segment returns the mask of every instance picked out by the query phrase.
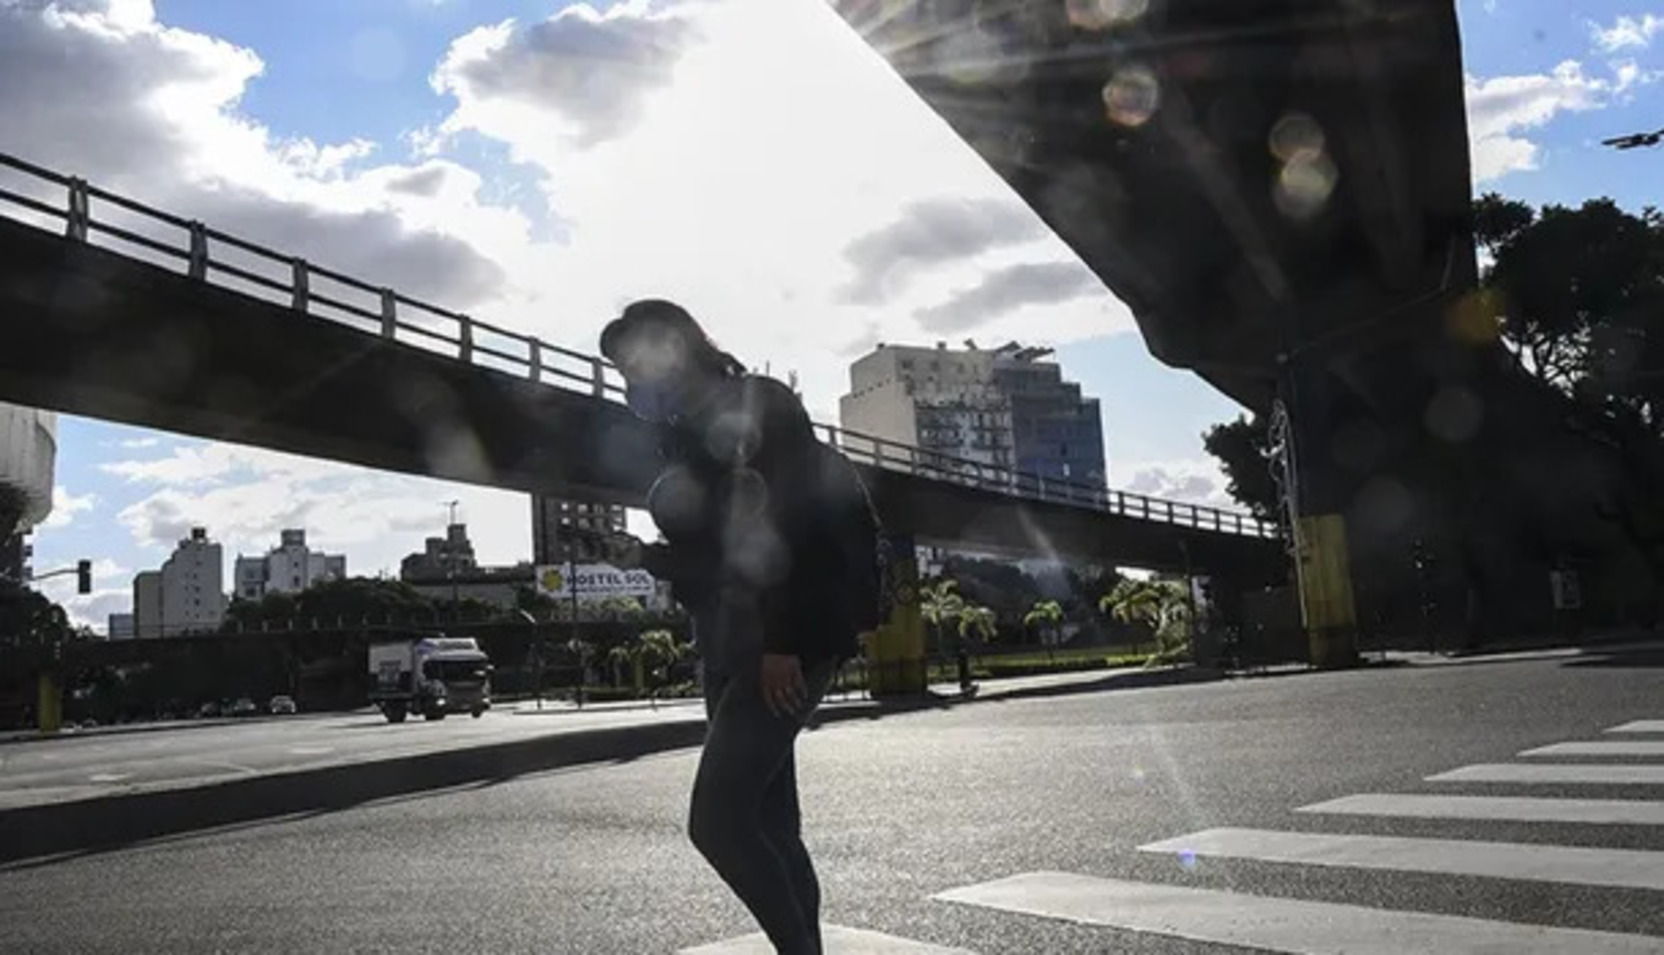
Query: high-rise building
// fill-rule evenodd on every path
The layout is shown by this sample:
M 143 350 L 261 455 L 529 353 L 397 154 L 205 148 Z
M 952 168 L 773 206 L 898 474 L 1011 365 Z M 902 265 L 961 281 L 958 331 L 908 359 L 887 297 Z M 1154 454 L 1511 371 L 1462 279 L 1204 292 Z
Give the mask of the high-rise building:
M 850 366 L 851 391 L 840 400 L 840 419 L 845 429 L 939 453 L 945 457 L 1012 468 L 1050 478 L 1100 485 L 1107 480 L 1099 402 L 1082 395 L 1079 384 L 1064 380 L 1060 366 L 1046 359 L 1052 350 L 1009 344 L 997 349 L 983 350 L 968 341 L 966 349 L 949 349 L 944 341 L 934 348 L 882 345 Z
M 162 611 L 162 575 L 160 571 L 144 571 L 136 575 L 133 582 L 134 635 L 141 638 L 157 638 L 165 635 Z
M 541 565 L 558 563 L 577 557 L 581 559 L 586 553 L 580 543 L 575 556 L 572 551 L 573 536 L 569 532 L 573 530 L 601 533 L 618 533 L 626 530 L 626 509 L 621 505 L 580 502 L 538 495 L 532 495 L 533 561 Z
M 227 602 L 223 587 L 223 550 L 220 544 L 211 542 L 204 528 L 192 528 L 189 537 L 181 541 L 159 571 L 143 571 L 134 578 L 134 634 L 140 638 L 170 637 L 215 631 L 223 621 Z
M 408 555 L 402 559 L 400 575 L 401 580 L 435 580 L 472 572 L 477 568 L 474 548 L 468 536 L 465 524 L 453 523 L 447 526 L 445 537 L 426 538 L 423 552 Z
M 345 579 L 346 573 L 346 559 L 344 555 L 330 555 L 308 548 L 304 529 L 285 529 L 280 532 L 280 545 L 264 556 L 250 557 L 239 555 L 234 563 L 235 596 L 240 599 L 257 600 L 269 594 L 299 592 L 324 581 Z
M 108 639 L 113 640 L 134 638 L 136 629 L 136 621 L 134 613 L 113 613 L 108 615 Z
M 54 413 L 0 403 L 0 577 L 21 581 L 25 579 L 29 550 L 26 535 L 51 511 L 56 447 L 56 417 Z

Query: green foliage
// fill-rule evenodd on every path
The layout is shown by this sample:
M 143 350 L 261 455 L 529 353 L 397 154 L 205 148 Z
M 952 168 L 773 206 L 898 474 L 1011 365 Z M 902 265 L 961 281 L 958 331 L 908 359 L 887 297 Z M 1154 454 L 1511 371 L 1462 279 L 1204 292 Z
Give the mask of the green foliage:
M 958 631 L 961 638 L 986 642 L 992 641 L 997 634 L 997 616 L 991 608 L 983 606 L 965 606 L 958 615 Z
M 1100 600 L 1100 610 L 1124 622 L 1142 624 L 1149 627 L 1155 636 L 1157 648 L 1149 663 L 1173 662 L 1187 654 L 1190 648 L 1192 624 L 1191 600 L 1185 584 L 1179 581 L 1158 579 L 1144 580 L 1126 579 Z
M 1278 491 L 1272 476 L 1269 430 L 1267 423 L 1261 418 L 1243 415 L 1231 422 L 1214 425 L 1203 434 L 1203 443 L 1206 450 L 1218 460 L 1227 479 L 1227 491 L 1235 501 L 1247 508 L 1255 517 L 1268 522 L 1276 521 L 1280 506 Z
M 1475 204 L 1476 230 L 1494 259 L 1482 278 L 1505 342 L 1527 372 L 1603 413 L 1641 425 L 1654 436 L 1664 435 L 1664 216 L 1652 208 L 1633 216 L 1608 199 L 1589 200 L 1576 209 L 1548 205 L 1536 213 L 1522 203 L 1508 202 L 1490 193 Z
M 1018 567 L 1001 561 L 953 556 L 945 562 L 943 574 L 957 582 L 958 592 L 966 603 L 989 607 L 994 610 L 999 619 L 1015 622 L 1041 597 L 1039 585 L 1035 578 Z
M 315 620 L 322 626 L 333 626 L 339 621 L 349 626 L 364 622 L 432 620 L 436 611 L 435 604 L 408 585 L 396 580 L 356 577 L 322 582 L 302 592 L 270 594 L 258 601 L 235 600 L 228 609 L 222 631 L 257 630 L 263 625 L 281 627 L 309 625 Z
M 1024 627 L 1038 630 L 1044 643 L 1055 645 L 1058 641 L 1059 630 L 1066 617 L 1060 602 L 1053 600 L 1040 600 L 1023 616 Z
M 84 633 L 71 625 L 64 610 L 41 593 L 13 581 L 0 579 L 0 650 L 10 659 L 22 665 L 40 665 L 57 658 L 66 644 L 85 638 Z

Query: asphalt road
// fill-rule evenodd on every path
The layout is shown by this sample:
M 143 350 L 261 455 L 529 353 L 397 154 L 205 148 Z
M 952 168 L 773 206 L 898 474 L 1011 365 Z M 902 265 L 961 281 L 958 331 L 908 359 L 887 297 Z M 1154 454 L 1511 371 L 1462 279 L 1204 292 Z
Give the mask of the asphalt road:
M 1637 720 L 1664 720 L 1663 655 L 1657 652 L 1302 675 L 1180 686 L 1011 698 L 874 717 L 829 719 L 800 744 L 807 836 L 821 867 L 827 923 L 969 952 L 1236 952 L 1249 942 L 1278 951 L 1664 951 L 1664 778 L 1625 783 L 1575 782 L 1580 777 L 1664 774 L 1664 723 L 1607 732 Z M 0 844 L 14 861 L 0 867 L 0 951 L 407 951 L 672 952 L 748 933 L 748 919 L 685 842 L 682 813 L 697 754 L 675 731 L 592 764 L 547 755 L 558 748 L 540 736 L 430 751 L 377 764 L 344 764 L 0 813 Z M 1503 774 L 1560 776 L 1561 782 L 1472 782 L 1471 778 Z M 1596 750 L 1519 755 L 1539 746 L 1588 741 Z M 1341 812 L 1297 809 L 1359 796 Z M 647 731 L 635 726 L 607 739 L 615 747 Z M 1414 795 L 1509 798 L 1405 801 Z M 0 749 L 8 775 L 16 746 Z M 1458 769 L 1462 780 L 1428 780 Z
M 657 710 L 640 707 L 592 707 L 582 711 L 552 704 L 540 715 L 497 709 L 476 719 L 464 714 L 433 722 L 415 719 L 393 726 L 372 709 L 352 714 L 302 715 L 203 725 L 181 724 L 151 731 L 98 733 L 11 743 L 0 747 L 0 810 L 73 800 L 223 782 L 277 773 L 294 773 L 373 760 L 429 755 L 481 746 L 536 739 L 547 735 L 675 721 L 698 721 L 701 711 L 689 702 L 669 703 Z

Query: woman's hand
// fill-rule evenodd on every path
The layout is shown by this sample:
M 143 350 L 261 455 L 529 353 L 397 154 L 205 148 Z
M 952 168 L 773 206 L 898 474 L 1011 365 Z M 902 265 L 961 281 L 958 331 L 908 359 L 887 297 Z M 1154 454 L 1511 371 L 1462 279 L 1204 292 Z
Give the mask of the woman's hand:
M 797 714 L 808 702 L 807 688 L 798 656 L 789 654 L 763 653 L 761 661 L 760 684 L 764 702 L 778 718 Z

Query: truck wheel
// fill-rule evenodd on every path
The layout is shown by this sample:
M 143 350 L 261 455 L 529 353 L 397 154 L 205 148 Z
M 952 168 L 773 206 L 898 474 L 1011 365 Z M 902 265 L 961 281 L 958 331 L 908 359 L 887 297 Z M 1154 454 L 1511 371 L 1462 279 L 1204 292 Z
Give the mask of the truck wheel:
M 385 716 L 389 723 L 398 724 L 404 722 L 407 716 L 407 711 L 405 706 L 401 703 L 391 703 L 383 705 L 383 711 Z
M 446 710 L 441 707 L 431 707 L 424 713 L 426 720 L 433 721 L 443 720 L 446 716 Z
M 478 719 L 484 714 L 484 707 L 476 707 L 471 710 L 472 717 Z

